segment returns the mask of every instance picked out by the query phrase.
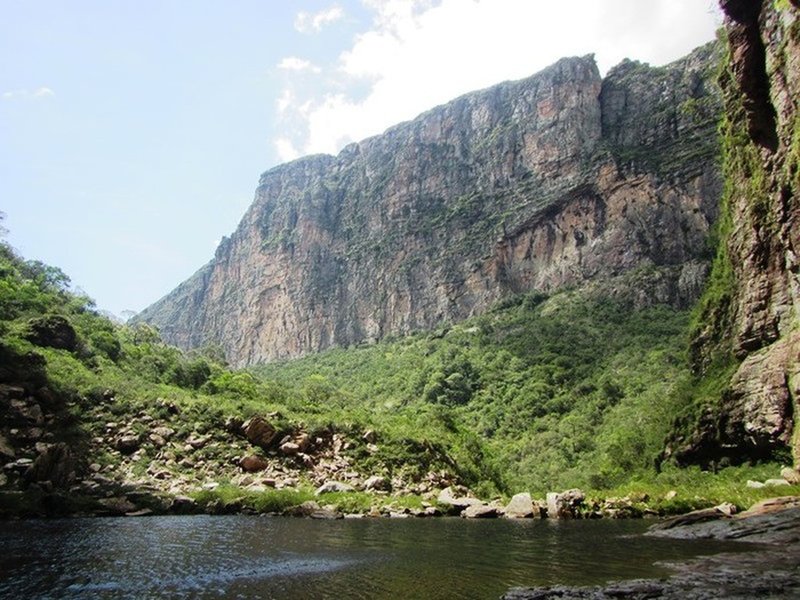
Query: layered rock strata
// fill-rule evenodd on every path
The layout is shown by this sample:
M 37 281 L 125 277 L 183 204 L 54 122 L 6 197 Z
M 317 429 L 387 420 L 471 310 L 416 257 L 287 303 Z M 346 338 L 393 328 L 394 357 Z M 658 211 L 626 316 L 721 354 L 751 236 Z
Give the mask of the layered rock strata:
M 530 290 L 547 291 L 619 275 L 634 269 L 663 269 L 669 282 L 655 300 L 687 306 L 699 295 L 707 268 L 706 236 L 716 216 L 720 185 L 716 128 L 720 105 L 714 82 L 716 55 L 711 44 L 666 67 L 654 68 L 632 61 L 623 62 L 601 78 L 592 56 L 564 59 L 532 77 L 469 94 L 367 140 L 347 146 L 338 156 L 309 156 L 263 173 L 253 202 L 234 234 L 221 242 L 212 261 L 175 290 L 141 313 L 138 319 L 158 326 L 166 340 L 185 348 L 219 344 L 233 364 L 241 366 L 423 330 L 479 313 L 501 298 Z
M 708 409 L 691 436 L 674 440 L 668 451 L 681 462 L 735 462 L 772 457 L 790 447 L 798 460 L 800 448 L 794 421 L 800 407 L 800 205 L 800 112 L 800 2 L 788 1 L 723 0 L 721 4 L 725 12 L 728 43 L 728 67 L 721 77 L 725 107 L 723 127 L 726 190 L 721 220 L 724 237 L 703 304 L 701 325 L 691 347 L 696 371 L 714 378 L 722 365 L 734 370 L 731 378 L 725 380 L 719 405 Z

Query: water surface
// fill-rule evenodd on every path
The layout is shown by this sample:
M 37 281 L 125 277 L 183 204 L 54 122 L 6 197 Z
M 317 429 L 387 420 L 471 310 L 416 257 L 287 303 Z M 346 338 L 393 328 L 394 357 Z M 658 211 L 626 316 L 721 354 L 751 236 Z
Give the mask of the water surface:
M 508 587 L 555 584 L 598 584 L 615 579 L 664 576 L 669 572 L 653 563 L 742 548 L 739 544 L 645 538 L 639 535 L 649 524 L 641 521 L 467 521 L 459 519 L 374 519 L 331 521 L 242 516 L 171 516 L 142 518 L 97 518 L 0 522 L 0 598 L 338 598 L 498 598 Z

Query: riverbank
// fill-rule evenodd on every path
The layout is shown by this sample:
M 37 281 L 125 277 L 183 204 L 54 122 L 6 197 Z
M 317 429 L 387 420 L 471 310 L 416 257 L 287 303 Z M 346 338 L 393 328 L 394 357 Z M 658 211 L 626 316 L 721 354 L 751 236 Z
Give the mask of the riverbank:
M 664 564 L 675 572 L 669 578 L 657 580 L 637 580 L 611 583 L 605 586 L 591 587 L 554 586 L 511 590 L 502 597 L 506 600 L 589 600 L 621 599 L 642 600 L 649 598 L 678 599 L 707 599 L 796 598 L 800 593 L 800 496 L 771 499 L 761 502 L 741 514 L 727 517 L 721 514 L 713 520 L 676 519 L 659 523 L 651 528 L 646 535 L 679 539 L 709 539 L 758 543 L 758 549 L 751 552 L 726 553 L 698 558 L 684 562 Z

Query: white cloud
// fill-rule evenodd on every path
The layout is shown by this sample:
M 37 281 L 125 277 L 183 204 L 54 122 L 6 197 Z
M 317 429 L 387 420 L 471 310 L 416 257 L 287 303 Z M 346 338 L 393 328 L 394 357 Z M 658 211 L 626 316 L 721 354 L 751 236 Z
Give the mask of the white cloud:
M 301 155 L 290 140 L 286 138 L 279 138 L 275 140 L 275 145 L 276 151 L 281 161 L 286 162 L 296 159 Z
M 42 97 L 46 97 L 55 96 L 55 92 L 51 88 L 43 86 L 44 87 L 40 87 L 33 92 L 33 96 L 38 98 Z
M 22 89 L 11 90 L 5 92 L 1 95 L 5 99 L 29 99 L 33 98 L 37 99 L 51 97 L 55 96 L 55 93 L 50 87 L 42 86 L 34 90 Z
M 299 12 L 296 16 L 294 23 L 295 29 L 302 33 L 318 33 L 326 26 L 338 21 L 344 17 L 344 10 L 338 5 L 333 5 L 328 8 L 315 13 L 311 13 L 304 11 Z
M 327 74 L 332 82 L 328 90 L 316 88 L 303 94 L 293 91 L 293 104 L 278 102 L 289 132 L 276 143 L 282 156 L 321 152 L 334 153 L 350 142 L 360 140 L 461 94 L 506 80 L 526 77 L 563 57 L 595 53 L 601 73 L 627 57 L 658 65 L 677 59 L 695 47 L 712 39 L 721 19 L 714 0 L 650 0 L 573 0 L 569 2 L 549 3 L 512 0 L 441 0 L 434 5 L 430 0 L 362 0 L 375 14 L 371 28 L 356 36 L 351 46 L 339 55 L 336 73 Z M 352 91 L 368 84 L 367 93 L 356 96 Z
M 277 66 L 280 69 L 290 71 L 309 71 L 313 73 L 320 73 L 321 69 L 307 60 L 292 56 L 290 57 L 286 57 L 281 60 Z

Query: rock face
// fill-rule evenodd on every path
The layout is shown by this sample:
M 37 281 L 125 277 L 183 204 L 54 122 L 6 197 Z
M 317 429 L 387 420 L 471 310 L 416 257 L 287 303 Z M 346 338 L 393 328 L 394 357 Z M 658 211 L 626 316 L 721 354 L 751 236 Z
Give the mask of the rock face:
M 713 372 L 714 364 L 729 363 L 735 370 L 718 410 L 704 414 L 690 440 L 678 440 L 670 450 L 683 462 L 760 459 L 791 446 L 797 461 L 800 455 L 794 424 L 800 398 L 800 226 L 800 118 L 797 107 L 800 96 L 800 9 L 795 1 L 775 2 L 744 0 L 723 0 L 729 44 L 729 65 L 721 80 L 725 105 L 724 135 L 726 180 L 725 212 L 720 219 L 725 236 L 702 308 L 702 324 L 692 344 L 694 364 L 699 374 Z
M 465 96 L 343 150 L 338 156 L 311 156 L 274 168 L 261 176 L 254 202 L 231 237 L 223 240 L 210 263 L 136 318 L 158 326 L 166 340 L 184 348 L 219 343 L 233 364 L 240 366 L 431 328 L 477 314 L 502 297 L 529 290 L 548 290 L 616 276 L 636 268 L 659 273 L 659 287 L 638 289 L 638 303 L 667 302 L 687 306 L 699 295 L 706 274 L 705 238 L 716 216 L 720 185 L 716 124 L 721 104 L 712 79 L 717 58 L 713 46 L 707 46 L 662 69 L 626 60 L 601 79 L 592 56 L 564 59 L 528 79 L 506 83 Z

